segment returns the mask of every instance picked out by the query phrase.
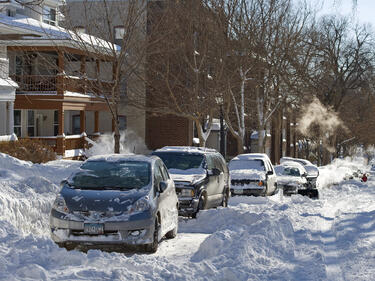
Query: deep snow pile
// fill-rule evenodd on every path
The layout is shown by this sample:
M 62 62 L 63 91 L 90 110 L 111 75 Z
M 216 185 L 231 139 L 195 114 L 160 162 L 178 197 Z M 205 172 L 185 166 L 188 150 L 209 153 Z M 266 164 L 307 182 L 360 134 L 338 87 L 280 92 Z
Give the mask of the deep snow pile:
M 180 219 L 178 238 L 163 241 L 157 253 L 151 255 L 139 253 L 108 253 L 90 250 L 87 254 L 77 251 L 67 251 L 56 246 L 49 237 L 48 220 L 49 210 L 59 189 L 59 182 L 70 174 L 80 163 L 73 161 L 56 161 L 43 165 L 35 165 L 0 154 L 0 280 L 25 280 L 30 279 L 51 280 L 371 280 L 375 273 L 373 266 L 375 259 L 375 224 L 372 218 L 375 213 L 375 180 L 370 179 L 368 183 L 362 183 L 357 180 L 343 181 L 335 180 L 336 184 L 328 188 L 320 187 L 320 200 L 314 200 L 301 196 L 283 197 L 279 194 L 267 198 L 245 197 L 231 197 L 229 208 L 221 208 L 202 211 L 197 220 Z M 331 183 L 332 175 L 340 169 L 340 165 L 350 166 L 347 160 L 339 164 L 334 164 L 321 170 L 321 183 Z M 353 164 L 352 170 L 357 169 L 357 164 Z

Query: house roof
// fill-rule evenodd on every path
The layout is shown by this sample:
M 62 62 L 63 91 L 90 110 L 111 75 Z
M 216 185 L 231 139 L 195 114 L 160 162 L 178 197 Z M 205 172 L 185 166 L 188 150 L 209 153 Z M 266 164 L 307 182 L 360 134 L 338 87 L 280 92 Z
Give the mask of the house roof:
M 3 43 L 9 46 L 59 46 L 70 47 L 78 49 L 88 49 L 93 52 L 108 52 L 114 49 L 117 51 L 121 50 L 119 46 L 94 36 L 83 33 L 76 33 L 73 31 L 60 27 L 47 24 L 32 18 L 27 17 L 23 15 L 17 15 L 14 17 L 9 17 L 5 15 L 0 15 L 0 28 L 6 30 L 6 28 L 11 29 L 18 30 L 19 34 L 23 34 L 23 38 L 16 40 L 2 40 Z

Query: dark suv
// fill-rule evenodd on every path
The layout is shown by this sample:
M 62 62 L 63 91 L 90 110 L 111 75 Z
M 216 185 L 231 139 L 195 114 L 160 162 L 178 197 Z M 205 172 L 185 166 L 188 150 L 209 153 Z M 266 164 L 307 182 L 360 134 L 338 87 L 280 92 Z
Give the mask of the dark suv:
M 200 210 L 221 206 L 227 206 L 230 193 L 229 188 L 229 172 L 225 161 L 219 152 L 213 149 L 190 147 L 179 147 L 169 146 L 154 151 L 152 154 L 156 155 L 162 159 L 168 169 L 169 173 L 174 181 L 179 201 L 179 215 L 195 217 Z

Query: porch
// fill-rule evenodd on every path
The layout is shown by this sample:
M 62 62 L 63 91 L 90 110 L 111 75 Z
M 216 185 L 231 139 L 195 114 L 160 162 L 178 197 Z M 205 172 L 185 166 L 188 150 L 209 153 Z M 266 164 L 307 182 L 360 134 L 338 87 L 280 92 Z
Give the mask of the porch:
M 20 139 L 25 138 L 37 139 L 51 146 L 56 153 L 66 158 L 80 157 L 92 142 L 103 132 L 113 132 L 113 126 L 112 118 L 108 117 L 109 111 L 107 103 L 104 96 L 111 92 L 113 86 L 112 79 L 112 64 L 104 58 L 100 60 L 91 58 L 85 53 L 79 50 L 70 48 L 13 46 L 8 46 L 10 76 L 18 85 L 14 107 L 14 131 Z M 87 122 L 92 128 L 87 128 Z

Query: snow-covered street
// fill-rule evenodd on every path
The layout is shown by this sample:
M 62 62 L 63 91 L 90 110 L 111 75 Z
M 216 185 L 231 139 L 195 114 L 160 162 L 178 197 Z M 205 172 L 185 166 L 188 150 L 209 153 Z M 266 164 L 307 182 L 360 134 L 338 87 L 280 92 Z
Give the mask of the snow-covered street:
M 91 249 L 86 253 L 61 249 L 49 238 L 49 212 L 59 187 L 59 182 L 67 177 L 80 163 L 75 161 L 56 161 L 42 165 L 20 161 L 0 153 L 0 280 L 7 280 L 196 280 L 372 280 L 375 276 L 375 194 L 375 176 L 369 178 L 368 182 L 362 183 L 357 179 L 343 180 L 348 167 L 364 169 L 359 162 L 338 161 L 333 165 L 321 169 L 320 186 L 320 200 L 300 196 L 282 197 L 280 193 L 270 197 L 231 197 L 229 207 L 202 211 L 196 219 L 180 219 L 178 237 L 171 240 L 163 240 L 157 254 L 133 253 L 109 253 Z

